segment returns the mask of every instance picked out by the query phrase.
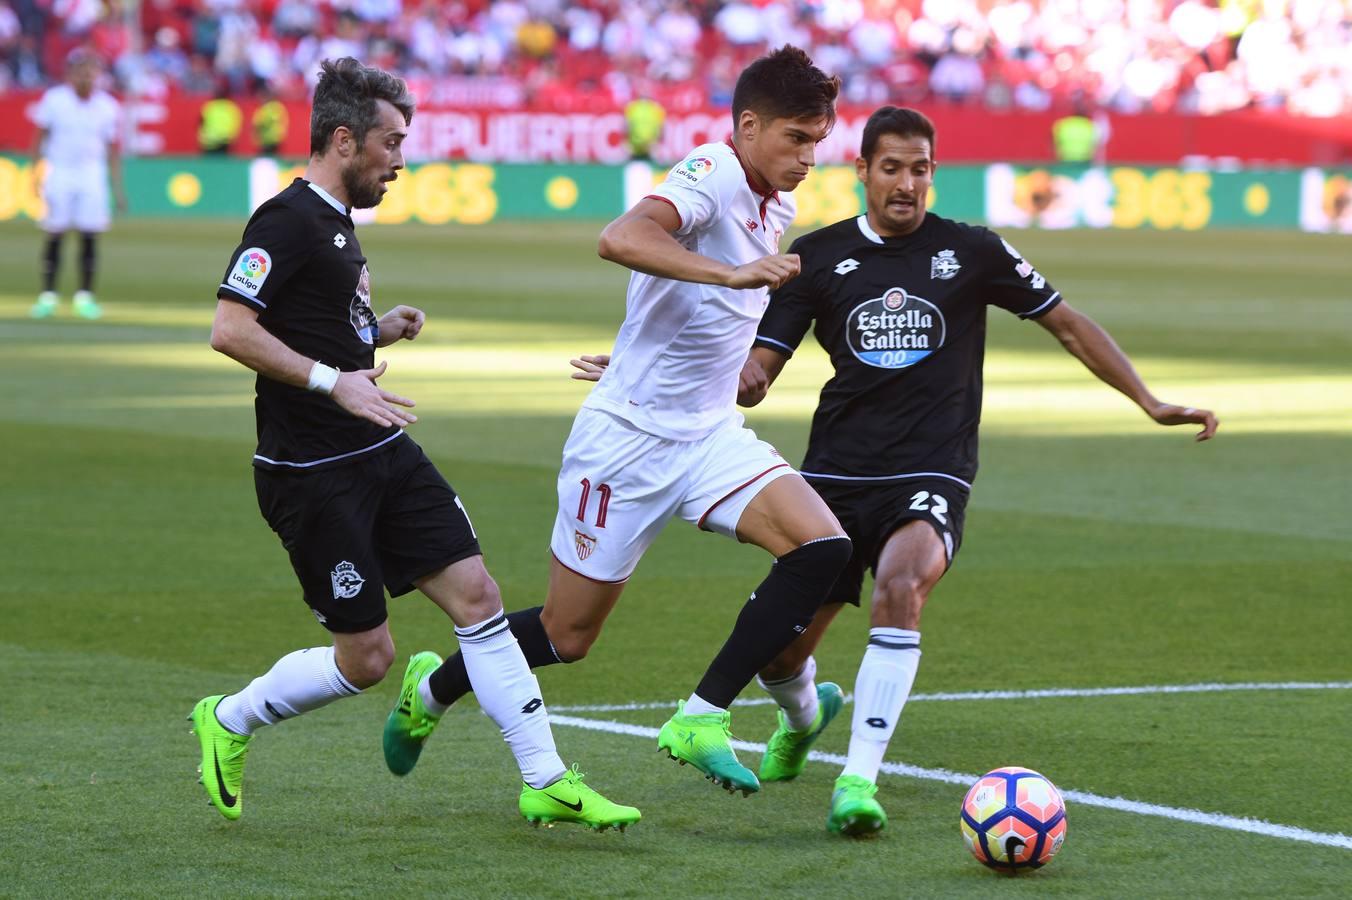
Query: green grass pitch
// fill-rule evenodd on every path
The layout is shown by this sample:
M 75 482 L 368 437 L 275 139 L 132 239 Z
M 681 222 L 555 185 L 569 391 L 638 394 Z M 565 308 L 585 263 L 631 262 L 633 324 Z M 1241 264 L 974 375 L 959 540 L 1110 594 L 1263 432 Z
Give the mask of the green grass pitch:
M 889 751 L 890 762 L 972 775 L 1009 763 L 1039 769 L 1065 790 L 1206 814 L 1191 822 L 1071 800 L 1066 848 L 1048 869 L 1016 880 L 986 872 L 964 850 L 956 825 L 963 785 L 888 773 L 879 782 L 892 825 L 880 839 L 855 844 L 823 829 L 835 765 L 815 761 L 798 781 L 733 799 L 660 756 L 647 736 L 669 713 L 661 708 L 596 711 L 573 707 L 671 702 L 688 694 L 768 563 L 761 551 L 673 525 L 645 560 L 589 660 L 540 672 L 560 748 L 608 796 L 641 806 L 645 820 L 625 835 L 529 829 L 515 813 L 516 770 L 493 725 L 468 701 L 449 714 L 411 777 L 388 776 L 379 749 L 381 727 L 408 652 L 454 648 L 448 621 L 417 596 L 392 604 L 397 674 L 365 695 L 260 734 L 248 761 L 246 816 L 230 825 L 206 805 L 184 716 L 200 695 L 237 689 L 286 651 L 327 641 L 301 602 L 283 551 L 258 514 L 250 476 L 252 375 L 207 348 L 215 287 L 243 223 L 120 223 L 102 245 L 104 321 L 30 321 L 39 243 L 32 226 L 0 225 L 0 572 L 0 896 L 874 896 L 1346 897 L 1352 877 L 1352 833 L 1352 611 L 1352 333 L 1347 238 L 1265 233 L 1010 233 L 1011 239 L 1072 302 L 1108 327 L 1161 397 L 1217 409 L 1222 431 L 1209 445 L 1155 425 L 1086 372 L 1038 327 L 992 310 L 983 455 L 961 556 L 926 611 L 918 695 L 1220 683 L 1319 683 L 1323 688 L 912 702 Z M 430 313 L 423 338 L 386 350 L 386 386 L 419 401 L 415 435 L 464 497 L 510 608 L 541 602 L 559 451 L 585 387 L 568 379 L 570 355 L 607 350 L 622 315 L 625 273 L 594 256 L 597 225 L 497 225 L 476 229 L 366 228 L 376 307 L 409 302 Z M 749 423 L 796 462 L 826 363 L 816 351 L 797 357 Z M 866 635 L 866 616 L 845 612 L 819 653 L 820 675 L 851 687 Z M 773 728 L 768 705 L 737 709 L 735 734 L 762 743 Z M 1221 827 L 1234 818 L 1299 829 L 1294 839 Z M 818 747 L 842 755 L 848 742 L 848 709 Z M 597 731 L 600 721 L 633 727 L 639 735 Z

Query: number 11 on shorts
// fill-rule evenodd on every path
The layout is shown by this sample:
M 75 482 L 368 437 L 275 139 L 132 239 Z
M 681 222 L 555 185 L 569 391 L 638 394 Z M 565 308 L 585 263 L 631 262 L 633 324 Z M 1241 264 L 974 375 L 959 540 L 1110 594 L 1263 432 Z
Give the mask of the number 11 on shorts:
M 599 496 L 595 524 L 596 528 L 604 528 L 611 494 L 611 489 L 609 485 L 604 483 L 596 486 L 595 490 Z M 577 515 L 578 520 L 585 523 L 589 499 L 592 490 L 592 486 L 589 479 L 584 478 L 580 481 L 582 489 Z

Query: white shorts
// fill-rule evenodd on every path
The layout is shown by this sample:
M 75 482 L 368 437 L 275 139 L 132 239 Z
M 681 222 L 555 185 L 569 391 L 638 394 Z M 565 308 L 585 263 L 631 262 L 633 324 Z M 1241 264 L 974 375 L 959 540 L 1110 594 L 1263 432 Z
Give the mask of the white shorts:
M 592 580 L 617 583 L 626 580 L 669 519 L 675 515 L 706 530 L 734 537 L 740 516 L 755 496 L 777 477 L 796 473 L 772 447 L 735 419 L 696 442 L 673 441 L 651 435 L 604 411 L 582 408 L 565 445 L 558 483 L 559 505 L 550 550 L 562 565 Z
M 83 232 L 102 232 L 108 229 L 110 222 L 109 193 L 106 173 L 97 168 L 85 168 L 65 169 L 53 166 L 48 169 L 43 186 L 43 197 L 47 210 L 41 226 L 45 231 L 54 233 L 73 229 Z

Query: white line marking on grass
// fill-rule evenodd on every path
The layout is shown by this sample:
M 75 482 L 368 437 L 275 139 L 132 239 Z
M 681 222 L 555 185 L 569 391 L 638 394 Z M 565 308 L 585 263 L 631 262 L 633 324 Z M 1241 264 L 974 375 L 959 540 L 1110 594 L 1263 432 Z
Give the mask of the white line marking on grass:
M 943 701 L 975 701 L 1119 696 L 1246 691 L 1290 690 L 1352 690 L 1352 682 L 1339 682 L 1272 682 L 1200 683 L 1180 685 L 1155 685 L 1097 688 L 1062 688 L 1015 691 L 952 692 L 910 695 L 908 702 Z M 664 701 L 585 705 L 551 706 L 551 712 L 609 712 L 666 709 L 675 709 L 675 701 Z M 759 706 L 773 704 L 774 700 L 768 696 L 736 700 L 735 706 Z M 847 694 L 846 702 L 853 699 Z
M 1297 827 L 1271 823 L 1261 820 L 1181 808 L 1176 808 L 1071 790 L 1061 790 L 1062 796 L 1074 803 L 1230 830 L 1279 838 L 1312 844 L 1352 850 L 1352 836 L 1335 833 L 1320 833 Z M 660 729 L 621 722 L 598 720 L 550 713 L 550 723 L 594 731 L 656 739 Z M 880 771 L 893 775 L 965 786 L 974 783 L 979 776 L 884 761 Z M 843 755 L 811 751 L 808 760 L 842 766 L 847 762 Z M 736 740 L 731 743 L 735 749 L 765 754 L 766 744 Z

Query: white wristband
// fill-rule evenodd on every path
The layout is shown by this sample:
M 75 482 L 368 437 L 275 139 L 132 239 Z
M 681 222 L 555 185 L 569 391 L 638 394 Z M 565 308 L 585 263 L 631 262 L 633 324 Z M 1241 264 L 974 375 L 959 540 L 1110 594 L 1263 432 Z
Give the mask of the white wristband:
M 315 362 L 310 372 L 307 389 L 328 395 L 332 393 L 341 372 L 336 368 L 325 365 L 320 362 Z

